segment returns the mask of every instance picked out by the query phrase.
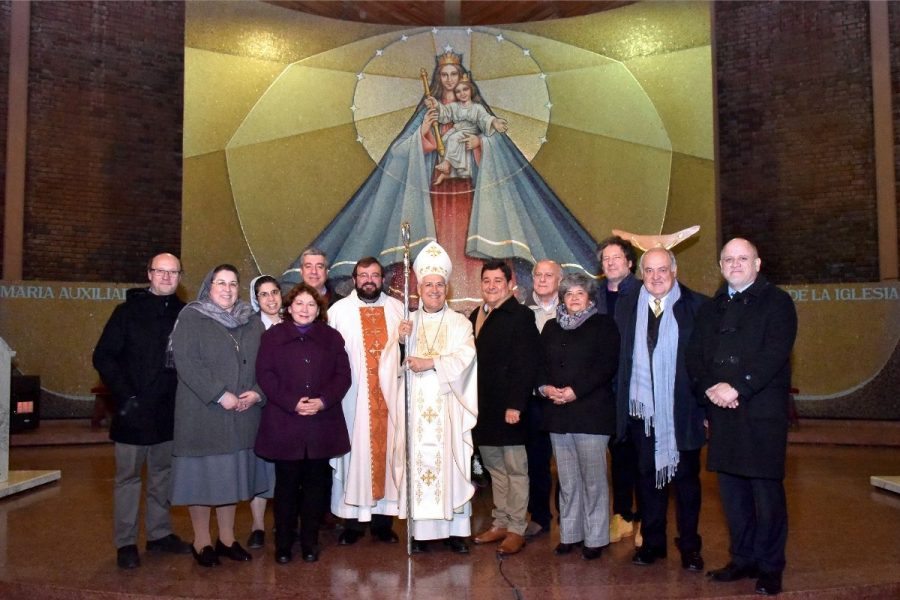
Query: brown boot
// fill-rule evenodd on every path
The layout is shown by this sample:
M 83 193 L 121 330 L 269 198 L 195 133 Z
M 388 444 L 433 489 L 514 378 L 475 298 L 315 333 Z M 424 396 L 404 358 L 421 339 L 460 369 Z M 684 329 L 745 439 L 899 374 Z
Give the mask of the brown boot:
M 525 538 L 521 535 L 513 533 L 508 533 L 501 544 L 497 549 L 497 553 L 503 555 L 510 555 L 515 554 L 521 551 L 525 544 Z
M 492 527 L 491 528 L 481 533 L 473 539 L 474 543 L 479 544 L 483 544 L 497 542 L 505 539 L 507 535 L 507 528 Z

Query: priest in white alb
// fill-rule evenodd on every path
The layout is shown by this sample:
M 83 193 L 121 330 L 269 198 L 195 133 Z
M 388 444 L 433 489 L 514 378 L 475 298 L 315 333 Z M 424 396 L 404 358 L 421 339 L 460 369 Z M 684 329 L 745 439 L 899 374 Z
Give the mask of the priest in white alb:
M 411 410 L 410 425 L 412 431 L 410 461 L 412 488 L 411 512 L 414 553 L 427 552 L 429 540 L 442 540 L 454 553 L 469 553 L 465 538 L 471 535 L 471 500 L 475 489 L 471 482 L 471 461 L 473 452 L 472 431 L 477 419 L 477 367 L 472 325 L 467 318 L 449 308 L 446 302 L 447 286 L 453 269 L 449 257 L 441 246 L 432 241 L 420 251 L 413 266 L 418 283 L 419 309 L 398 327 L 401 339 L 407 335 L 406 364 L 411 372 L 410 383 Z M 404 397 L 403 379 L 398 377 L 396 391 L 401 403 Z M 394 466 L 405 472 L 405 461 L 394 460 Z M 397 477 L 406 491 L 406 478 Z M 401 507 L 401 516 L 406 514 L 405 501 Z
M 334 471 L 331 505 L 332 512 L 345 520 L 345 527 L 338 539 L 339 545 L 352 545 L 364 535 L 366 527 L 370 526 L 372 536 L 381 542 L 395 543 L 399 540 L 391 525 L 393 516 L 399 515 L 402 489 L 395 460 L 399 460 L 402 466 L 405 448 L 403 423 L 404 415 L 403 397 L 396 394 L 396 382 L 401 372 L 398 329 L 403 318 L 403 304 L 383 292 L 383 269 L 374 257 L 359 259 L 353 270 L 354 291 L 328 309 L 329 324 L 343 336 L 351 368 L 351 386 L 341 403 L 351 441 L 351 452 L 331 460 Z

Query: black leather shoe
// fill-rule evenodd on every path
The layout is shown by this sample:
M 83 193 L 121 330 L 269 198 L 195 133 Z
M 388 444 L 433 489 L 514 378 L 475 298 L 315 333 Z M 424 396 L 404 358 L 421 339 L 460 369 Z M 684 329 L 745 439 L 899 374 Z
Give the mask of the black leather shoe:
M 753 565 L 748 565 L 740 566 L 730 561 L 725 567 L 710 571 L 706 574 L 714 581 L 719 582 L 731 582 L 746 578 L 750 578 L 757 577 L 758 573 L 757 568 Z
M 338 538 L 338 544 L 346 546 L 355 544 L 363 535 L 363 533 L 357 530 L 351 529 L 346 529 L 342 532 L 341 532 Z
M 140 560 L 137 545 L 129 545 L 123 546 L 117 549 L 117 564 L 119 568 L 126 569 L 133 569 L 140 566 Z
M 248 538 L 247 544 L 248 548 L 253 549 L 259 549 L 264 547 L 265 543 L 265 532 L 262 530 L 253 530 Z
M 417 540 L 412 538 L 410 547 L 413 554 L 420 554 L 428 552 L 428 545 L 426 541 Z
M 681 552 L 681 563 L 683 568 L 692 572 L 702 572 L 704 567 L 704 561 L 699 551 L 695 551 L 691 552 Z
M 600 558 L 602 553 L 602 547 L 592 547 L 584 546 L 582 549 L 582 558 L 586 560 L 594 560 Z
M 285 549 L 276 549 L 275 557 L 277 563 L 282 564 L 289 564 L 292 560 L 292 552 L 290 548 Z
M 398 535 L 389 527 L 380 528 L 372 529 L 372 535 L 379 541 L 387 543 L 398 543 L 399 539 Z
M 452 536 L 442 542 L 453 552 L 459 554 L 469 554 L 470 550 L 463 537 Z
M 309 563 L 318 561 L 319 555 L 319 551 L 317 547 L 301 547 L 303 561 Z
M 218 556 L 226 557 L 234 561 L 248 561 L 252 560 L 252 556 L 236 541 L 233 542 L 231 546 L 226 546 L 219 540 L 216 541 L 215 551 Z
M 636 551 L 632 559 L 633 564 L 641 566 L 648 566 L 653 564 L 658 559 L 666 558 L 667 552 L 663 549 L 656 549 L 645 545 Z
M 755 590 L 757 594 L 773 596 L 779 594 L 782 590 L 782 573 L 772 573 L 760 572 L 756 584 Z
M 176 554 L 191 554 L 191 544 L 184 541 L 174 533 L 156 540 L 148 540 L 146 543 L 146 550 L 149 552 L 162 552 Z
M 581 543 L 559 543 L 554 549 L 553 553 L 558 556 L 567 555 L 571 553 L 575 547 L 576 547 Z
M 195 560 L 200 566 L 207 567 L 212 567 L 220 565 L 220 562 L 213 547 L 209 545 L 203 547 L 199 553 L 196 550 L 192 544 L 191 551 Z

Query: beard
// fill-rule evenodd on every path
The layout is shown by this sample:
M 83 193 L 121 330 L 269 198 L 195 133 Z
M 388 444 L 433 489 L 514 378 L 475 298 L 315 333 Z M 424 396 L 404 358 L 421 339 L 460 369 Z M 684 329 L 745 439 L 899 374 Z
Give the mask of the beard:
M 356 287 L 357 296 L 364 301 L 372 301 L 377 299 L 381 293 L 381 289 L 373 284 L 369 283 L 366 283 L 361 286 Z

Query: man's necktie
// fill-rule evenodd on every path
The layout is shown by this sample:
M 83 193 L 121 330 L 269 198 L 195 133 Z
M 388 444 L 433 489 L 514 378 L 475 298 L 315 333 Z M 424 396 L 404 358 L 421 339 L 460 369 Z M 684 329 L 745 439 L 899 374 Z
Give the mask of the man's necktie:
M 653 303 L 653 310 L 654 316 L 658 318 L 662 314 L 663 310 L 661 306 L 661 299 L 657 298 L 654 298 Z

